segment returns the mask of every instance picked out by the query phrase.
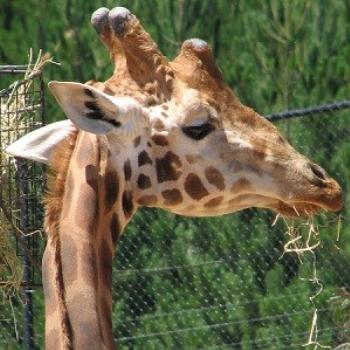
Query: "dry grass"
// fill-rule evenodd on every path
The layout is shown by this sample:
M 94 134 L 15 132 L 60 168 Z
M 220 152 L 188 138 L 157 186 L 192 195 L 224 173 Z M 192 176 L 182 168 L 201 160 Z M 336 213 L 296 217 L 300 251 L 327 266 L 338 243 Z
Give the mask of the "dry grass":
M 0 279 L 0 300 L 7 300 L 9 296 L 13 296 L 20 288 L 22 279 L 23 272 L 23 268 L 20 260 L 16 253 L 16 249 L 14 247 L 14 243 L 9 233 L 12 231 L 12 226 L 7 220 L 3 220 L 2 214 L 0 211 L 0 218 L 1 222 L 0 229 Z
M 313 307 L 313 313 L 310 325 L 309 335 L 307 341 L 303 346 L 303 347 L 315 349 L 323 348 L 330 349 L 331 347 L 319 343 L 318 338 L 318 310 L 315 304 L 315 299 L 323 292 L 323 285 L 318 276 L 317 269 L 317 260 L 316 251 L 321 244 L 319 226 L 316 222 L 314 216 L 310 216 L 305 220 L 301 219 L 295 220 L 290 220 L 277 215 L 273 223 L 274 226 L 280 217 L 285 224 L 288 240 L 284 245 L 284 249 L 281 258 L 286 254 L 296 254 L 301 264 L 307 258 L 311 258 L 312 264 L 312 270 L 311 275 L 307 278 L 302 278 L 300 279 L 312 284 L 315 288 L 314 294 L 309 297 L 310 302 Z M 337 221 L 337 233 L 335 245 L 338 245 L 341 227 L 341 216 L 338 216 Z
M 45 66 L 49 63 L 54 63 L 50 57 L 40 51 L 34 62 L 32 50 L 29 51 L 28 68 L 22 79 L 14 82 L 7 90 L 6 95 L 1 97 L 0 102 L 0 200 L 0 300 L 7 300 L 19 291 L 21 284 L 23 273 L 22 263 L 16 252 L 16 248 L 15 239 L 24 234 L 16 225 L 17 219 L 14 210 L 15 205 L 14 200 L 9 198 L 8 193 L 12 192 L 13 196 L 16 192 L 16 184 L 14 178 L 15 169 L 13 161 L 4 151 L 7 146 L 23 135 L 26 131 L 28 127 L 28 115 L 30 119 L 37 105 L 33 104 L 34 98 L 31 94 L 35 78 L 40 75 Z M 34 103 L 38 103 L 41 101 L 35 101 Z
M 28 112 L 31 112 L 37 105 L 32 105 L 28 106 L 27 98 L 34 79 L 41 74 L 44 68 L 48 64 L 59 64 L 54 62 L 48 54 L 42 54 L 42 51 L 40 50 L 37 58 L 34 63 L 32 50 L 29 50 L 28 67 L 24 75 L 23 79 L 14 82 L 9 88 L 6 99 L 2 97 L 0 109 L 1 113 L 0 124 L 0 130 L 6 130 L 6 139 L 4 144 L 1 145 L 5 147 L 13 142 L 21 136 L 22 136 L 17 130 L 22 128 L 20 127 L 25 125 L 25 118 Z M 6 157 L 6 153 L 1 155 Z

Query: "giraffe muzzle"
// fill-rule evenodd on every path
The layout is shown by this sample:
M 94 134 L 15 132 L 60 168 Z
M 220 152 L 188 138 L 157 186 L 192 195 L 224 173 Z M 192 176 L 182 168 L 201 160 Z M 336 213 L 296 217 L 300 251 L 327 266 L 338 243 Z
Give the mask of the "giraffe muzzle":
M 344 204 L 343 201 L 343 196 L 341 188 L 337 181 L 330 177 L 324 169 L 318 165 L 314 163 L 307 161 L 304 166 L 303 171 L 304 175 L 308 181 L 311 186 L 302 193 L 298 196 L 302 202 L 308 203 L 327 210 L 336 212 L 341 210 Z M 298 203 L 299 202 L 299 198 L 297 198 Z

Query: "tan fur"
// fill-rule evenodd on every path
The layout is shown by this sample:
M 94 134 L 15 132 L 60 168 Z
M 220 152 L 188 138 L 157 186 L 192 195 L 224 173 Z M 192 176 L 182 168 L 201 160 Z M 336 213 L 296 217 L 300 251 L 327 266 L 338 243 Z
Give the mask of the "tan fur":
M 72 152 L 73 152 L 78 133 L 77 129 L 58 145 L 51 157 L 50 162 L 52 164 L 48 174 L 48 190 L 45 195 L 44 199 L 45 209 L 45 218 L 44 225 L 46 232 L 50 235 L 52 235 L 54 240 L 57 239 L 59 229 L 58 225 L 61 212 L 62 202 L 64 191 L 66 176 Z
M 55 287 L 59 303 L 59 309 L 61 324 L 61 328 L 63 332 L 62 340 L 64 349 L 72 350 L 71 329 L 66 304 L 64 294 L 64 286 L 62 273 L 61 252 L 61 244 L 59 236 L 59 226 L 62 204 L 62 200 L 64 192 L 66 175 L 69 165 L 70 160 L 75 144 L 78 133 L 78 129 L 70 135 L 58 145 L 52 157 L 52 168 L 48 177 L 48 191 L 44 199 L 46 215 L 45 214 L 44 226 L 54 250 L 55 271 L 51 271 L 55 274 Z

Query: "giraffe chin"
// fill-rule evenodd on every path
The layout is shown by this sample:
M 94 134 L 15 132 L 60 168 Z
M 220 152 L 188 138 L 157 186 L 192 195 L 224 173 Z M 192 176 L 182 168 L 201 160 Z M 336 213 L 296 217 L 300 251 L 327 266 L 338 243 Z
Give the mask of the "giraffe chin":
M 318 213 L 322 210 L 326 211 L 337 212 L 341 210 L 343 206 L 342 202 L 340 203 L 316 203 L 304 202 L 300 201 L 292 203 L 287 203 L 282 201 L 278 201 L 278 203 L 273 209 L 277 211 L 278 213 L 287 217 L 295 218 L 300 217 L 308 217 Z
M 274 208 L 278 213 L 286 217 L 293 218 L 305 218 L 311 216 L 320 212 L 324 208 L 315 204 L 309 203 L 297 202 L 293 204 L 280 201 L 279 200 L 277 207 Z
M 319 188 L 313 189 L 313 191 L 305 191 L 305 193 L 294 196 L 293 200 L 288 202 L 278 199 L 277 202 L 272 205 L 273 209 L 277 210 L 281 214 L 290 217 L 307 217 L 316 214 L 322 210 L 334 212 L 338 212 L 344 207 L 344 199 L 343 194 L 339 185 L 335 180 L 331 179 L 326 182 L 326 186 Z

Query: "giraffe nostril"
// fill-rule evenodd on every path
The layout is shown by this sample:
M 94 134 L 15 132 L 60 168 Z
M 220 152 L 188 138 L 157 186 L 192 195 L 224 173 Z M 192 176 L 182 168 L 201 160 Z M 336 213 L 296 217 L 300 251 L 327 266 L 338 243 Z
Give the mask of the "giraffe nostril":
M 312 164 L 311 162 L 310 167 L 311 169 L 314 174 L 321 179 L 324 180 L 328 177 L 326 171 L 322 168 L 316 164 Z
M 317 186 L 321 187 L 325 187 L 326 185 L 326 181 L 328 177 L 328 176 L 325 170 L 316 164 L 312 163 L 309 163 L 309 167 L 312 173 L 311 180 L 311 182 Z

